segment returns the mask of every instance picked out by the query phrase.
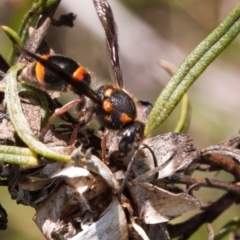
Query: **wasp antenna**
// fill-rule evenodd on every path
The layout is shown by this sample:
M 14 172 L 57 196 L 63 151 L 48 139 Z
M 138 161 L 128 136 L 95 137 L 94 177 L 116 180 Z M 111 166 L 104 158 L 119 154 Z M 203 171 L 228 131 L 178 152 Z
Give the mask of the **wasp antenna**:
M 15 44 L 13 46 L 14 50 L 20 54 L 24 54 L 22 55 L 30 57 L 33 59 L 37 61 L 39 61 L 37 60 L 42 58 L 37 55 L 28 51 L 23 48 L 22 48 L 19 46 Z
M 22 54 L 30 57 L 37 61 L 53 73 L 58 76 L 62 78 L 65 82 L 71 86 L 71 90 L 77 94 L 80 95 L 84 95 L 88 97 L 97 104 L 101 105 L 102 103 L 101 99 L 99 97 L 96 93 L 95 91 L 94 91 L 83 82 L 78 81 L 67 72 L 55 64 L 37 55 L 15 45 L 14 48 L 17 51 Z
M 106 0 L 93 0 L 96 10 L 97 14 L 104 29 L 106 37 L 108 47 L 111 59 L 111 63 L 114 75 L 117 81 L 120 88 L 123 88 L 123 80 L 122 73 L 119 56 L 118 35 L 117 37 L 116 22 L 115 24 L 113 13 L 109 4 Z

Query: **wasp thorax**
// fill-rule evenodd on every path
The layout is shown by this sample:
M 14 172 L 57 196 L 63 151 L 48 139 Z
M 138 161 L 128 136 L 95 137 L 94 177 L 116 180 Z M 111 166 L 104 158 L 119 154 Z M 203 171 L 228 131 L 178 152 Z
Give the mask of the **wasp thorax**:
M 134 121 L 136 117 L 136 108 L 135 103 L 133 100 L 126 92 L 119 88 L 111 85 L 106 85 L 101 87 L 96 91 L 98 95 L 102 101 L 103 102 L 102 107 L 97 107 L 96 112 L 97 119 L 101 125 L 106 127 L 110 129 L 120 129 L 127 124 L 128 124 Z

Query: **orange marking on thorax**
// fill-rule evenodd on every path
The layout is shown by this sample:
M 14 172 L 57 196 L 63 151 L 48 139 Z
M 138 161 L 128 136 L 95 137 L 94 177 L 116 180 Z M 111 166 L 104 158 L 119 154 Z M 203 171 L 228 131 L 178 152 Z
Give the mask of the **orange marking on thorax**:
M 113 110 L 113 105 L 110 101 L 106 100 L 104 101 L 103 102 L 103 107 L 104 111 L 108 112 L 112 112 Z
M 132 121 L 133 119 L 126 114 L 124 113 L 121 114 L 121 119 L 120 119 L 122 123 L 127 123 Z
M 113 92 L 113 89 L 111 88 L 109 88 L 105 90 L 104 93 L 104 97 L 106 98 L 111 96 Z

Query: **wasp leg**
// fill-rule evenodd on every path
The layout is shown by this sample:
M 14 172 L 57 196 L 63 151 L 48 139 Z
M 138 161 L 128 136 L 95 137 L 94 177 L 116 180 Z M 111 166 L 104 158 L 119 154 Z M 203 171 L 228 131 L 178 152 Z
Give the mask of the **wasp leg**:
M 40 133 L 40 134 L 39 138 L 42 142 L 46 134 L 49 130 L 55 119 L 55 118 L 60 116 L 66 112 L 71 108 L 74 106 L 75 106 L 80 103 L 80 104 L 84 102 L 84 99 L 82 98 L 78 98 L 80 99 L 76 99 L 69 102 L 60 108 L 55 109 L 54 113 L 52 115 L 49 119 L 48 122 L 43 128 Z M 72 142 L 72 139 L 71 140 Z
M 76 125 L 78 126 L 75 126 L 71 135 L 70 139 L 68 143 L 68 145 L 72 145 L 76 140 L 77 138 L 77 134 L 80 127 L 80 125 Z
M 138 147 L 134 152 L 134 153 L 128 165 L 127 170 L 125 174 L 125 176 L 123 180 L 120 188 L 118 192 L 118 196 L 120 196 L 124 190 L 125 187 L 128 179 L 130 175 L 130 170 L 131 172 L 132 166 L 133 164 L 135 159 L 138 152 Z
M 106 164 L 108 165 L 109 164 L 109 160 L 106 154 L 106 150 L 107 140 L 108 132 L 110 131 L 106 131 L 102 133 L 101 140 L 101 146 L 102 152 L 101 157 L 102 155 L 102 161 Z

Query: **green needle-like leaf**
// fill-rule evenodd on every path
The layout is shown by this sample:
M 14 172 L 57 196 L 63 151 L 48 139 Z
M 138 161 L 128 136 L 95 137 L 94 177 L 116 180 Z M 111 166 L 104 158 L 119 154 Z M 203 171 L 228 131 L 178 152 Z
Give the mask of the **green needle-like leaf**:
M 163 90 L 157 100 L 149 116 L 145 129 L 144 135 L 146 136 L 159 126 L 160 124 L 164 122 L 174 109 L 181 99 L 186 92 L 194 82 L 216 57 L 233 41 L 240 31 L 240 6 L 238 6 L 206 39 L 196 47 L 196 48 L 186 59 L 181 65 L 174 76 L 170 80 L 167 85 Z
M 23 148 L 12 146 L 0 146 L 0 159 L 5 163 L 16 164 L 32 166 L 36 166 L 38 165 L 38 161 L 37 154 L 31 150 L 27 148 Z
M 36 18 L 37 17 L 41 14 L 46 11 L 54 5 L 59 3 L 61 1 L 59 0 L 36 0 L 38 1 L 34 1 L 32 6 L 31 7 L 31 8 L 24 17 L 19 30 L 19 35 L 23 41 L 23 43 L 26 39 L 28 32 L 29 27 Z
M 20 37 L 21 41 L 21 42 L 25 44 L 27 37 L 28 37 L 29 29 L 31 25 L 36 19 L 38 17 L 42 14 L 48 11 L 53 7 L 57 7 L 61 0 L 35 0 L 37 1 L 33 1 L 33 3 L 30 9 L 25 15 L 22 21 L 18 32 L 18 36 Z M 15 54 L 17 54 L 12 50 L 10 53 L 9 62 L 12 63 L 15 58 Z
M 69 162 L 71 160 L 70 156 L 65 155 L 61 155 L 53 151 L 48 148 L 41 142 L 37 138 L 32 131 L 24 115 L 22 110 L 17 88 L 17 74 L 25 65 L 20 63 L 10 68 L 5 77 L 6 85 L 5 99 L 6 98 L 8 112 L 12 123 L 14 128 L 21 139 L 31 150 L 42 156 L 53 160 L 65 162 Z
M 20 37 L 19 36 L 15 31 L 10 28 L 6 26 L 3 26 L 1 27 L 2 29 L 7 35 L 10 39 L 12 43 L 17 45 L 21 47 L 23 46 L 23 44 Z

